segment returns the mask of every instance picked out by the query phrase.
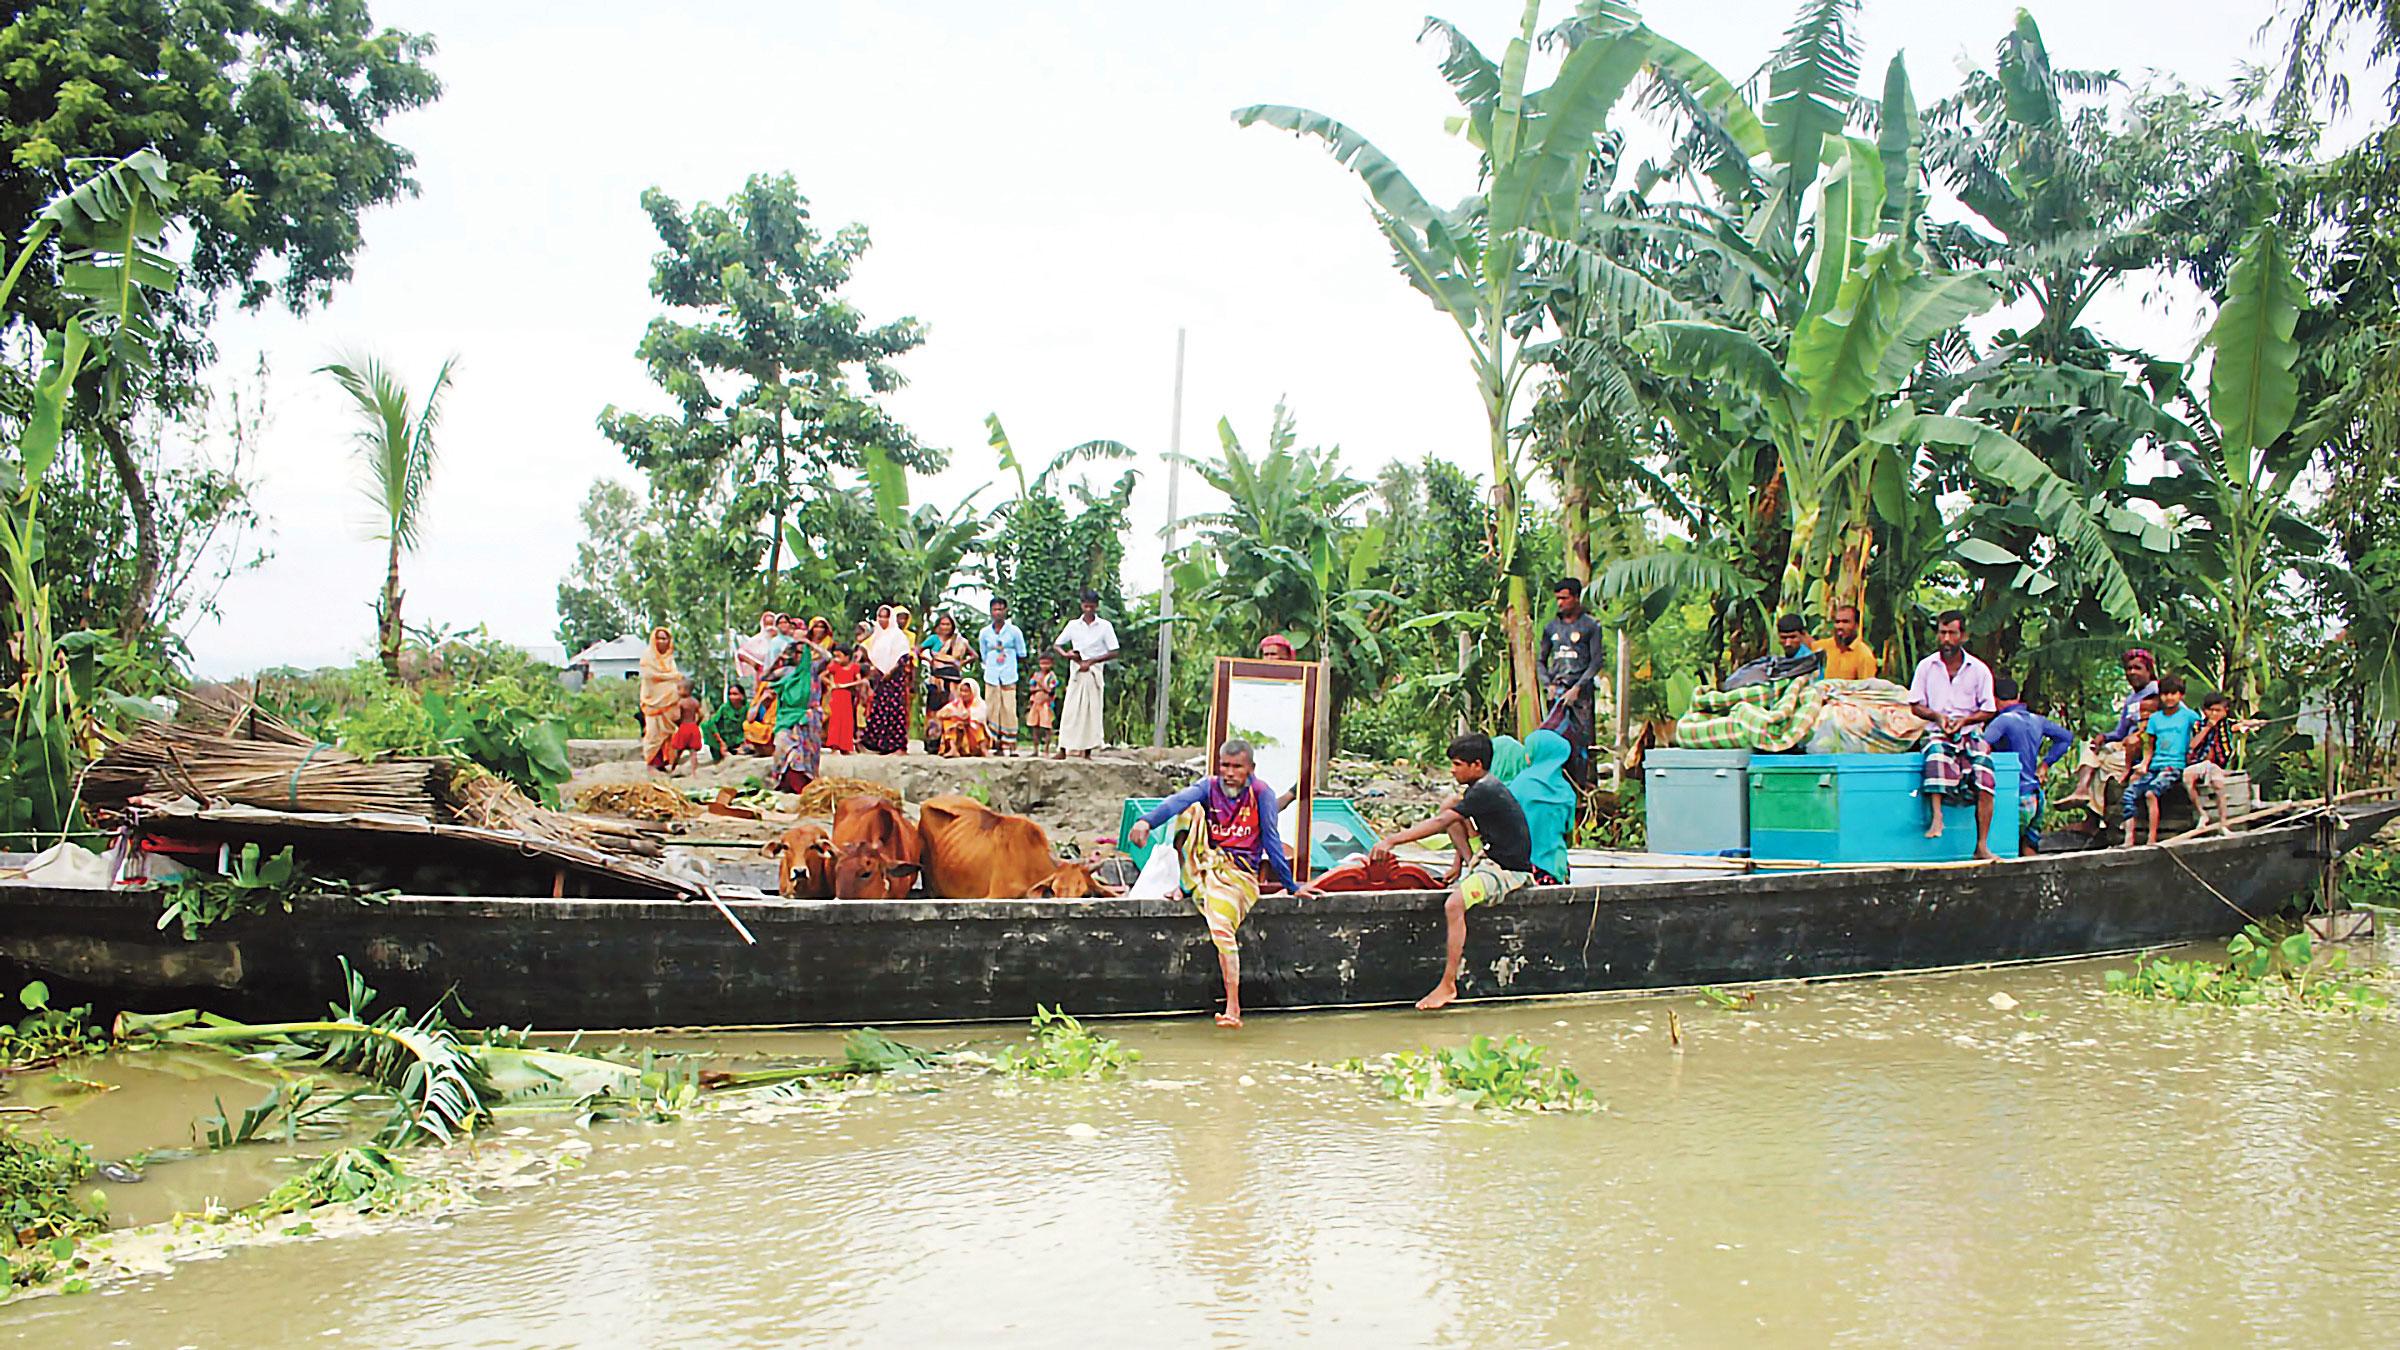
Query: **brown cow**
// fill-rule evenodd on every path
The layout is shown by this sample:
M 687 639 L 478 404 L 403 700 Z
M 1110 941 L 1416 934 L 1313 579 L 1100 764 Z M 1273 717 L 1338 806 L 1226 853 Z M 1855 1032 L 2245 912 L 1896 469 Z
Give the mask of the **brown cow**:
M 813 823 L 800 823 L 761 848 L 762 855 L 779 859 L 779 893 L 787 898 L 831 899 L 834 895 L 834 871 L 835 853 L 827 827 Z
M 835 807 L 832 832 L 834 897 L 841 899 L 903 899 L 910 893 L 922 872 L 919 833 L 895 804 L 877 795 L 861 794 L 842 799 Z
M 930 799 L 920 806 L 919 826 L 930 893 L 947 899 L 1082 898 L 1109 893 L 1093 880 L 1088 864 L 1058 862 L 1044 828 L 1028 818 L 1002 813 L 963 795 L 950 794 Z

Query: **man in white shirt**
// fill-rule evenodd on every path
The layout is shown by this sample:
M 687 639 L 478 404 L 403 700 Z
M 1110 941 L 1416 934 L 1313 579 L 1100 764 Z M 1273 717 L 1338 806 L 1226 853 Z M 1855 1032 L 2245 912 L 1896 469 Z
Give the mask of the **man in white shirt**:
M 1081 616 L 1066 625 L 1055 645 L 1069 659 L 1072 669 L 1061 712 L 1059 738 L 1062 758 L 1070 752 L 1088 760 L 1104 740 L 1102 709 L 1105 683 L 1104 666 L 1119 657 L 1118 639 L 1110 622 L 1098 616 L 1098 594 L 1088 589 L 1081 596 Z
M 1939 838 L 1943 832 L 1943 807 L 1946 800 L 1974 801 L 1977 821 L 1976 858 L 1994 859 L 1988 843 L 1996 781 L 1989 749 L 1980 730 L 1997 713 L 1993 675 L 1988 665 L 1965 651 L 1965 614 L 1951 609 L 1937 617 L 1937 651 L 1918 665 L 1910 690 L 1915 713 L 1927 723 L 1921 791 L 1932 817 L 1925 838 Z

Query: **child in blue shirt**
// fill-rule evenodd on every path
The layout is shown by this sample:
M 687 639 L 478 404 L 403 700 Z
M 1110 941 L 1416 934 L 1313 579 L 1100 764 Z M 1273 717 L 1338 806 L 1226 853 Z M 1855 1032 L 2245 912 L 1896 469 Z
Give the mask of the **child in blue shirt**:
M 2200 713 L 2184 705 L 2185 683 L 2180 677 L 2169 675 L 2158 679 L 2161 708 L 2145 720 L 2146 753 L 2130 772 L 2121 805 L 2125 831 L 2124 844 L 2129 847 L 2135 843 L 2137 806 L 2147 801 L 2148 843 L 2157 844 L 2160 796 L 2180 785 L 2194 733 L 2202 720 Z

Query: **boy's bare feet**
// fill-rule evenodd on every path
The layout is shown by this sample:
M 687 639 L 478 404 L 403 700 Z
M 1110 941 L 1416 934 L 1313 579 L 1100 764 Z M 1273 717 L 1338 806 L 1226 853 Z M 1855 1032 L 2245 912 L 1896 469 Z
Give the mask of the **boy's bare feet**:
M 1455 984 L 1445 980 L 1415 1004 L 1416 1009 L 1422 1011 L 1432 1011 L 1441 1009 L 1453 1003 L 1458 998 Z
M 1988 861 L 1998 861 L 1998 856 L 1986 845 L 1978 845 L 1974 855 L 1977 860 Z
M 1214 1019 L 1215 1025 L 1221 1028 L 1240 1028 L 1243 1024 L 1238 1007 L 1217 1013 Z

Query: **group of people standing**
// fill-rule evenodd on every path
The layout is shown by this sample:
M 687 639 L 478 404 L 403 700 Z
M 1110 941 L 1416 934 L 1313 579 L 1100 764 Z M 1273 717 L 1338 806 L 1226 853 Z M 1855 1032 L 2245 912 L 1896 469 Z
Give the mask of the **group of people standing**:
M 1121 657 L 1113 624 L 1098 614 L 1098 595 L 1086 591 L 1079 616 L 1036 658 L 1002 598 L 989 604 L 990 622 L 969 641 L 950 614 L 937 614 L 930 632 L 920 636 L 908 606 L 884 605 L 843 641 L 826 618 L 762 612 L 757 629 L 734 647 L 735 682 L 715 714 L 703 715 L 691 682 L 675 665 L 673 639 L 666 628 L 654 629 L 640 671 L 645 757 L 655 769 L 672 772 L 707 746 L 721 756 L 746 753 L 771 758 L 770 782 L 779 790 L 798 791 L 817 776 L 823 752 L 889 754 L 906 752 L 914 729 L 929 752 L 951 757 L 1012 756 L 1022 743 L 1038 756 L 1055 737 L 1057 754 L 1090 757 L 1104 740 L 1102 713 L 1106 667 Z

